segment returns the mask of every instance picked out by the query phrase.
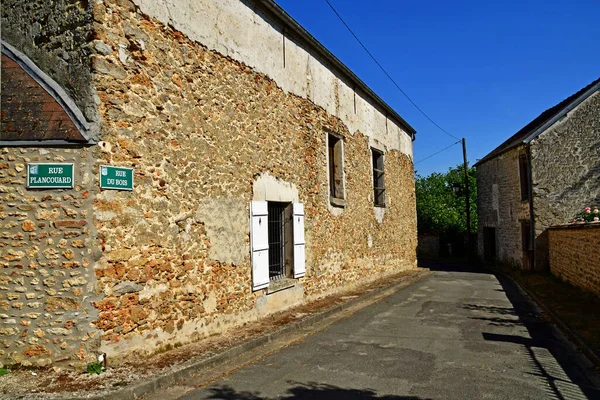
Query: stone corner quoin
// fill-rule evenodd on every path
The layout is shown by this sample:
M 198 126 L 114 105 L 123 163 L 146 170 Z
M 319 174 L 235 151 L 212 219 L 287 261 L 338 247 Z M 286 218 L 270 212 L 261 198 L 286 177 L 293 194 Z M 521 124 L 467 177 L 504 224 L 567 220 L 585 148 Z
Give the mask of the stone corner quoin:
M 91 125 L 99 127 L 87 143 L 21 144 L 39 128 L 60 136 L 60 129 L 46 121 L 17 132 L 23 141 L 3 142 L 0 159 L 0 363 L 4 365 L 83 367 L 103 352 L 115 363 L 207 337 L 323 296 L 339 293 L 416 266 L 416 225 L 411 126 L 385 112 L 387 105 L 353 88 L 352 78 L 328 65 L 304 40 L 282 39 L 282 28 L 247 2 L 236 0 L 215 1 L 106 0 L 92 3 L 70 0 L 50 7 L 37 0 L 6 0 L 2 12 L 5 38 L 67 93 Z M 32 188 L 27 186 L 32 163 L 73 164 L 73 185 L 67 188 Z M 103 166 L 132 170 L 131 187 L 106 187 Z M 332 197 L 330 179 L 342 179 L 343 192 Z M 3 73 L 2 88 L 10 88 L 15 75 Z M 63 15 L 47 26 L 38 22 L 59 14 Z M 283 245 L 273 240 L 271 231 L 285 238 Z M 335 134 L 337 149 L 327 145 Z M 52 112 L 69 112 L 53 105 Z M 377 172 L 372 149 L 377 149 Z

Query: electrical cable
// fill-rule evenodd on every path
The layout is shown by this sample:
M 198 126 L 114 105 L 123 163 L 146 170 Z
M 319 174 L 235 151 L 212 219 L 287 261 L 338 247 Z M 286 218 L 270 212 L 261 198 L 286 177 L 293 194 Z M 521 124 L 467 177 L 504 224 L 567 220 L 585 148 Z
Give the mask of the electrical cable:
M 421 109 L 403 90 L 388 73 L 352 30 L 328 0 L 325 0 L 328 5 L 348 30 L 367 53 L 379 67 L 383 72 L 397 88 L 409 101 L 418 111 L 434 125 L 444 133 L 451 137 L 460 141 L 460 139 L 447 131 L 440 126 Z
M 414 165 L 415 165 L 432 157 L 454 146 L 457 144 L 461 143 L 462 140 L 458 140 L 458 141 L 447 147 L 429 156 L 414 163 Z

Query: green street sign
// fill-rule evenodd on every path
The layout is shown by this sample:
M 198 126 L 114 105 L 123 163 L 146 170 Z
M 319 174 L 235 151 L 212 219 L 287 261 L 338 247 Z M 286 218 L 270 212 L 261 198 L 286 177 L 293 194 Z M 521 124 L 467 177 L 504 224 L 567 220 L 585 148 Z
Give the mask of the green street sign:
M 132 191 L 133 189 L 133 168 L 119 167 L 100 165 L 100 188 L 105 189 L 123 190 Z
M 74 168 L 73 163 L 27 163 L 27 188 L 37 188 L 68 189 L 73 188 L 74 180 Z

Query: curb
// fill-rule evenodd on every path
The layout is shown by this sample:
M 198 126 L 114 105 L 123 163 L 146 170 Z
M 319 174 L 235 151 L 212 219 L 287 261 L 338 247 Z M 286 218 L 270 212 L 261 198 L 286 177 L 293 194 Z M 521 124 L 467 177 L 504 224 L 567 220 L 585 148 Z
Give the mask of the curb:
M 487 269 L 495 274 L 499 274 L 507 278 L 517 286 L 521 290 L 529 296 L 537 306 L 543 310 L 546 314 L 550 316 L 551 321 L 567 336 L 588 359 L 595 367 L 600 368 L 600 354 L 599 354 L 591 348 L 588 345 L 577 333 L 572 330 L 553 312 L 551 308 L 544 303 L 538 296 L 526 288 L 510 275 L 502 271 L 493 268 L 485 267 Z
M 300 320 L 285 325 L 276 331 L 253 338 L 247 340 L 241 344 L 224 351 L 206 359 L 188 361 L 176 366 L 162 375 L 144 381 L 125 388 L 103 393 L 99 391 L 74 397 L 60 396 L 46 396 L 40 397 L 46 400 L 56 399 L 65 400 L 135 400 L 141 397 L 174 384 L 178 381 L 189 377 L 203 369 L 214 367 L 242 354 L 253 350 L 279 338 L 291 331 L 310 326 L 344 310 L 376 297 L 387 291 L 393 291 L 388 296 L 431 275 L 428 269 L 421 268 L 421 270 L 390 285 L 373 289 L 357 297 L 346 301 L 342 304 L 336 305 L 320 313 L 304 317 Z M 22 393 L 15 398 L 22 398 Z

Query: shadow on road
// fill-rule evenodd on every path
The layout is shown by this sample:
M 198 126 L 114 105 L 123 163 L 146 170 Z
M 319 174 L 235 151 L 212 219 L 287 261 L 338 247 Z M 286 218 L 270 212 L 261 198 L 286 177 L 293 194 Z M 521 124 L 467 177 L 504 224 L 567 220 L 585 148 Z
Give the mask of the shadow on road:
M 513 307 L 500 307 L 469 303 L 462 307 L 479 314 L 468 318 L 473 320 L 486 321 L 490 328 L 502 326 L 523 326 L 527 331 L 530 337 L 514 335 L 505 335 L 489 332 L 481 332 L 484 340 L 492 342 L 512 343 L 521 347 L 523 353 L 527 355 L 531 371 L 526 373 L 544 381 L 547 386 L 547 399 L 600 399 L 600 388 L 597 380 L 593 383 L 589 377 L 593 372 L 583 370 L 579 363 L 574 362 L 572 355 L 573 349 L 567 347 L 557 338 L 551 325 L 541 317 L 535 307 L 519 289 L 512 280 L 501 274 L 495 274 L 477 262 L 470 266 L 462 260 L 419 260 L 419 267 L 428 268 L 432 271 L 468 273 L 495 275 L 499 282 L 499 287 L 493 291 L 504 292 Z M 481 313 L 488 314 L 481 317 Z
M 423 398 L 411 396 L 379 395 L 374 391 L 370 389 L 345 389 L 331 385 L 321 384 L 313 382 L 306 383 L 292 382 L 286 382 L 294 386 L 288 389 L 285 395 L 277 397 L 279 399 L 304 399 L 327 400 L 367 400 L 371 399 L 384 400 L 428 400 Z M 249 392 L 237 391 L 228 386 L 220 386 L 209 390 L 212 392 L 208 399 L 235 400 L 266 400 L 270 398 L 262 396 L 255 392 Z
M 498 280 L 513 307 L 511 308 L 485 306 L 470 304 L 465 305 L 464 308 L 485 311 L 493 316 L 489 318 L 474 317 L 471 319 L 488 320 L 491 327 L 506 324 L 520 325 L 526 328 L 530 337 L 514 335 L 506 335 L 489 332 L 482 332 L 483 340 L 495 342 L 511 343 L 521 346 L 529 358 L 532 371 L 526 373 L 543 379 L 548 386 L 548 398 L 561 399 L 600 399 L 600 388 L 594 386 L 587 374 L 572 358 L 572 349 L 566 347 L 560 339 L 556 337 L 551 325 L 541 317 L 533 305 L 523 294 L 511 280 L 502 275 L 496 275 Z

